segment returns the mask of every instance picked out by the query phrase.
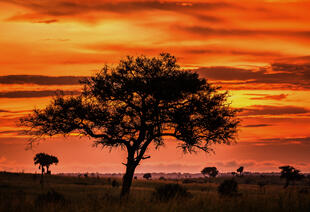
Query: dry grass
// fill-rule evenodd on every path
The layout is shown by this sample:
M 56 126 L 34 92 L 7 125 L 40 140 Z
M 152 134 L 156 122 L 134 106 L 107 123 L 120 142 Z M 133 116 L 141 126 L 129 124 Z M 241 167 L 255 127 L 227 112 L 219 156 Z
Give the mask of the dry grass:
M 190 198 L 174 199 L 167 201 L 161 201 L 154 199 L 152 194 L 155 187 L 164 183 L 171 183 L 171 181 L 147 180 L 135 180 L 132 189 L 129 201 L 120 201 L 119 197 L 120 191 L 120 187 L 112 187 L 110 179 L 98 179 L 96 178 L 80 179 L 72 177 L 48 176 L 47 183 L 42 190 L 39 181 L 39 177 L 35 177 L 31 174 L 0 173 L 0 211 L 89 211 L 133 211 L 137 212 L 142 211 L 189 211 L 193 212 L 200 211 L 304 211 L 310 211 L 310 188 L 308 192 L 308 182 L 306 178 L 303 183 L 283 190 L 282 181 L 277 177 L 267 179 L 270 183 L 262 190 L 256 183 L 261 180 L 259 177 L 251 177 L 250 183 L 244 184 L 245 179 L 236 179 L 240 182 L 238 195 L 231 197 L 222 197 L 218 195 L 217 188 L 220 182 L 224 180 L 220 178 L 211 183 L 195 183 L 181 184 L 192 194 Z

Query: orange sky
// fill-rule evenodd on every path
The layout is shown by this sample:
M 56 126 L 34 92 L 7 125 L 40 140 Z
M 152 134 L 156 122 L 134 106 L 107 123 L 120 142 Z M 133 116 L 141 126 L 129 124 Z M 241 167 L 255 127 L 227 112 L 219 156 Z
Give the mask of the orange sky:
M 231 98 L 234 107 L 243 108 L 240 118 L 242 119 L 238 143 L 230 146 L 214 145 L 216 154 L 205 154 L 183 155 L 181 150 L 175 148 L 175 141 L 170 141 L 158 151 L 150 150 L 152 158 L 144 161 L 137 171 L 175 172 L 199 172 L 204 166 L 215 165 L 222 171 L 234 171 L 241 165 L 245 165 L 245 171 L 278 171 L 278 166 L 288 164 L 293 165 L 305 172 L 310 172 L 310 98 L 310 48 L 310 1 L 287 0 L 221 1 L 210 0 L 206 1 L 156 1 L 128 0 L 118 1 L 94 0 L 87 1 L 77 0 L 0 0 L 0 166 L 0 170 L 15 171 L 36 171 L 32 161 L 35 154 L 42 151 L 59 156 L 60 162 L 58 166 L 51 169 L 57 172 L 122 172 L 125 153 L 120 150 L 109 152 L 92 146 L 92 142 L 87 139 L 69 138 L 65 139 L 61 137 L 45 141 L 31 150 L 25 151 L 27 138 L 20 134 L 20 128 L 16 127 L 17 120 L 35 107 L 41 108 L 48 103 L 56 90 L 61 89 L 73 93 L 81 89 L 77 81 L 84 76 L 89 76 L 107 64 L 113 65 L 126 55 L 141 55 L 155 56 L 162 52 L 169 52 L 176 56 L 182 67 L 194 69 L 211 82 L 221 84 L 224 89 L 230 90 Z

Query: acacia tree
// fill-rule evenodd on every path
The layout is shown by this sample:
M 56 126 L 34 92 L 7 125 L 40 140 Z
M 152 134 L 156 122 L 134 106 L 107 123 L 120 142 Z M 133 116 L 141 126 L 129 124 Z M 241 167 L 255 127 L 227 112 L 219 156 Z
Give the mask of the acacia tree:
M 219 172 L 216 167 L 205 167 L 201 172 L 205 177 L 207 176 L 215 178 L 218 174 Z
M 58 163 L 59 162 L 57 157 L 44 153 L 37 153 L 34 158 L 34 163 L 35 165 L 39 164 L 39 169 L 41 169 L 41 178 L 40 183 L 43 184 L 43 176 L 46 169 L 46 173 L 50 173 L 49 169 L 50 165 L 54 164 L 57 165 Z
M 301 173 L 300 175 L 300 170 L 298 170 L 291 166 L 282 166 L 278 168 L 281 169 L 281 176 L 279 177 L 287 179 L 286 180 L 286 184 L 285 182 L 284 188 L 287 188 L 289 186 L 290 182 L 292 182 L 300 180 L 304 177 Z
M 198 149 L 208 152 L 212 143 L 229 143 L 235 140 L 239 120 L 235 117 L 237 110 L 231 108 L 227 100 L 227 93 L 219 91 L 219 87 L 213 86 L 194 72 L 182 70 L 176 62 L 176 58 L 167 53 L 163 53 L 158 57 L 149 58 L 144 56 L 136 57 L 128 57 L 120 61 L 116 68 L 106 66 L 97 74 L 82 82 L 84 87 L 81 95 L 65 97 L 60 95 L 56 96 L 50 104 L 44 109 L 36 109 L 29 115 L 21 120 L 21 124 L 29 128 L 28 132 L 36 138 L 61 134 L 67 135 L 73 132 L 78 132 L 93 139 L 96 145 L 101 145 L 105 147 L 122 147 L 127 151 L 126 170 L 123 179 L 121 195 L 128 196 L 135 170 L 141 161 L 151 157 L 144 155 L 152 142 L 157 147 L 164 144 L 164 136 L 173 137 L 183 150 L 190 153 Z
M 151 173 L 147 173 L 143 175 L 143 179 L 144 178 L 148 180 L 152 177 Z

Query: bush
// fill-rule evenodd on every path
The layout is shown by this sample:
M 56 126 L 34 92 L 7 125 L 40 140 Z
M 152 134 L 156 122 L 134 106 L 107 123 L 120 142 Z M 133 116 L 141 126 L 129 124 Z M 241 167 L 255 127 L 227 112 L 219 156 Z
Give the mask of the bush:
M 113 187 L 114 187 L 118 188 L 120 185 L 118 181 L 114 179 L 111 184 L 112 186 Z
M 35 204 L 41 206 L 43 206 L 49 203 L 53 203 L 64 204 L 66 203 L 66 200 L 63 195 L 53 190 L 50 190 L 46 193 L 45 193 L 38 195 L 35 201 Z
M 234 179 L 224 180 L 219 186 L 218 189 L 217 188 L 219 194 L 223 196 L 232 196 L 236 194 L 237 194 L 238 188 L 238 184 Z
M 187 189 L 178 184 L 164 184 L 166 185 L 162 185 L 155 188 L 155 192 L 153 194 L 155 198 L 161 201 L 167 201 L 174 198 L 184 198 L 191 197 L 191 195 L 187 190 Z

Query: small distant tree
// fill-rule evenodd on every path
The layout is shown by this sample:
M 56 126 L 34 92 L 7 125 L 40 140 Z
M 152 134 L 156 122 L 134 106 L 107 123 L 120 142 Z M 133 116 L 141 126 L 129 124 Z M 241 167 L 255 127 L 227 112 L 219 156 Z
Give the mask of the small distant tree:
M 242 176 L 244 169 L 244 167 L 242 166 L 238 168 L 237 171 L 239 174 L 239 176 Z
M 127 151 L 127 155 L 125 164 L 126 168 L 123 178 L 121 197 L 128 197 L 136 167 L 145 159 L 151 158 L 145 154 L 153 144 L 156 148 L 163 145 L 166 137 L 173 138 L 185 152 L 194 152 L 199 149 L 209 153 L 211 144 L 221 143 L 228 144 L 236 140 L 237 128 L 240 120 L 236 118 L 237 109 L 232 108 L 230 102 L 227 101 L 228 96 L 227 92 L 221 91 L 219 87 L 208 83 L 206 79 L 199 77 L 198 73 L 182 69 L 176 62 L 176 58 L 168 53 L 163 53 L 158 57 L 128 57 L 120 61 L 118 65 L 113 68 L 106 66 L 94 76 L 82 82 L 84 86 L 80 95 L 68 96 L 58 95 L 46 108 L 36 109 L 29 115 L 21 119 L 21 126 L 27 127 L 26 133 L 33 136 L 30 144 L 39 139 L 45 138 L 49 136 L 77 134 L 91 138 L 95 143 L 111 149 L 119 147 Z
M 54 164 L 57 165 L 58 163 L 59 162 L 57 157 L 50 155 L 49 155 L 45 153 L 37 153 L 34 158 L 34 163 L 35 165 L 39 164 L 39 169 L 41 169 L 41 178 L 40 182 L 43 186 L 43 176 L 46 170 L 46 174 L 51 173 L 49 169 L 50 165 Z
M 214 178 L 218 175 L 219 172 L 216 167 L 206 167 L 200 172 L 206 177 L 208 176 Z
M 300 170 L 298 170 L 291 166 L 282 166 L 278 168 L 281 169 L 281 178 L 285 178 L 286 180 L 286 184 L 285 182 L 284 188 L 287 188 L 291 182 L 293 183 L 300 180 L 305 176 L 301 174 L 300 175 Z
M 151 174 L 152 173 L 146 173 L 143 175 L 143 179 L 144 178 L 148 180 L 152 177 Z

